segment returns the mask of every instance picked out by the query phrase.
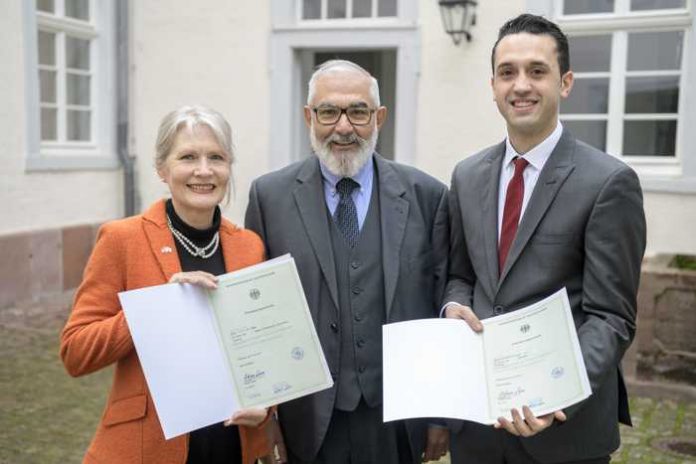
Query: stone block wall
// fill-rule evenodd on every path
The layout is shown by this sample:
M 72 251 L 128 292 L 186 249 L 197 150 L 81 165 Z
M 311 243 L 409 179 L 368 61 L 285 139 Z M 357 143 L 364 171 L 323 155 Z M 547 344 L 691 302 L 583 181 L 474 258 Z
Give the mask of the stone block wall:
M 660 255 L 644 261 L 638 300 L 638 327 L 633 346 L 627 356 L 625 365 L 637 380 L 678 383 L 687 386 L 696 386 L 696 271 L 669 267 L 674 255 Z
M 85 265 L 91 252 L 99 225 L 95 224 L 88 224 L 55 229 L 27 232 L 0 236 L 0 309 L 19 302 L 35 300 L 73 289 L 79 285 Z

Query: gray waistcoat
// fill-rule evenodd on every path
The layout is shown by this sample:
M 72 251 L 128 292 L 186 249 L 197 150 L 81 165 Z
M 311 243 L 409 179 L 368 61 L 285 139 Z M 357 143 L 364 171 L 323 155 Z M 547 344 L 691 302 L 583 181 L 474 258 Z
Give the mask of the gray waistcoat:
M 355 410 L 362 396 L 369 407 L 376 407 L 382 403 L 382 325 L 385 319 L 381 234 L 378 183 L 375 178 L 367 216 L 360 234 L 358 244 L 351 250 L 331 217 L 329 218 L 333 253 L 335 259 L 339 301 L 341 350 L 335 409 L 347 411 Z

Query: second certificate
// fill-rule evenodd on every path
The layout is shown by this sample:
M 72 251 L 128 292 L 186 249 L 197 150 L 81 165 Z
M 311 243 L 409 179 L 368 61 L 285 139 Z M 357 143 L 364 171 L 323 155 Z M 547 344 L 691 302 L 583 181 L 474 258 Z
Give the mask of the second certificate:
M 211 304 L 215 313 L 222 345 L 227 356 L 241 407 L 269 406 L 326 388 L 332 383 L 293 261 L 288 257 L 284 259 L 279 258 L 253 273 L 228 280 L 221 276 L 216 291 L 209 293 Z

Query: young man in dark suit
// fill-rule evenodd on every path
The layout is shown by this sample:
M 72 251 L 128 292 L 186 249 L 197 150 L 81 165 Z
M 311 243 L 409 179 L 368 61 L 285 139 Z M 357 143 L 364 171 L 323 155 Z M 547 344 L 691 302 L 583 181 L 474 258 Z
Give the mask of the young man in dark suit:
M 621 161 L 575 139 L 559 122 L 559 102 L 570 94 L 574 78 L 569 63 L 567 38 L 555 24 L 539 16 L 525 14 L 511 20 L 502 27 L 492 53 L 492 89 L 498 109 L 507 124 L 507 137 L 503 142 L 461 161 L 453 172 L 450 196 L 451 239 L 449 280 L 443 303 L 445 317 L 465 319 L 474 330 L 481 330 L 480 319 L 508 313 L 566 287 L 593 393 L 590 397 L 575 406 L 536 418 L 527 407 L 512 411 L 512 421 L 501 417 L 494 428 L 464 421 L 452 427 L 452 464 L 607 463 L 620 441 L 618 422 L 630 423 L 626 391 L 619 365 L 635 333 L 636 298 L 646 231 L 640 184 L 635 172 Z

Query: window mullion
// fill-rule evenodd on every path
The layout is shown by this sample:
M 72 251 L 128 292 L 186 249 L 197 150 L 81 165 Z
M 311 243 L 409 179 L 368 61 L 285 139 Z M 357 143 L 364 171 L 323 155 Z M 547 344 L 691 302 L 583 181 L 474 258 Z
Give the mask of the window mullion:
M 379 0 L 373 0 L 371 3 L 371 18 L 377 18 L 378 16 L 378 4 Z
M 56 138 L 58 142 L 65 142 L 67 139 L 67 119 L 66 102 L 67 104 L 66 89 L 67 81 L 66 72 L 67 66 L 65 53 L 66 41 L 66 35 L 64 32 L 56 33 L 56 43 L 57 47 L 56 54 L 56 95 L 57 117 L 57 136 Z
M 611 58 L 611 73 L 612 77 L 610 81 L 609 96 L 609 108 L 607 134 L 607 152 L 616 156 L 621 155 L 623 150 L 623 120 L 625 101 L 625 80 L 627 60 L 627 48 L 628 34 L 624 31 L 618 31 L 613 34 L 613 42 Z
M 350 19 L 353 18 L 353 0 L 346 0 L 346 18 Z
M 321 14 L 320 16 L 322 20 L 326 20 L 328 17 L 328 0 L 321 0 Z
M 621 15 L 625 14 L 630 12 L 630 1 L 632 0 L 615 0 L 615 13 Z
M 90 41 L 90 65 L 89 69 L 91 76 L 89 80 L 89 104 L 90 110 L 89 137 L 89 141 L 93 143 L 98 142 L 97 131 L 98 124 L 97 115 L 98 111 L 96 109 L 98 101 L 96 87 L 97 75 L 99 71 L 99 63 L 96 56 L 97 39 Z

